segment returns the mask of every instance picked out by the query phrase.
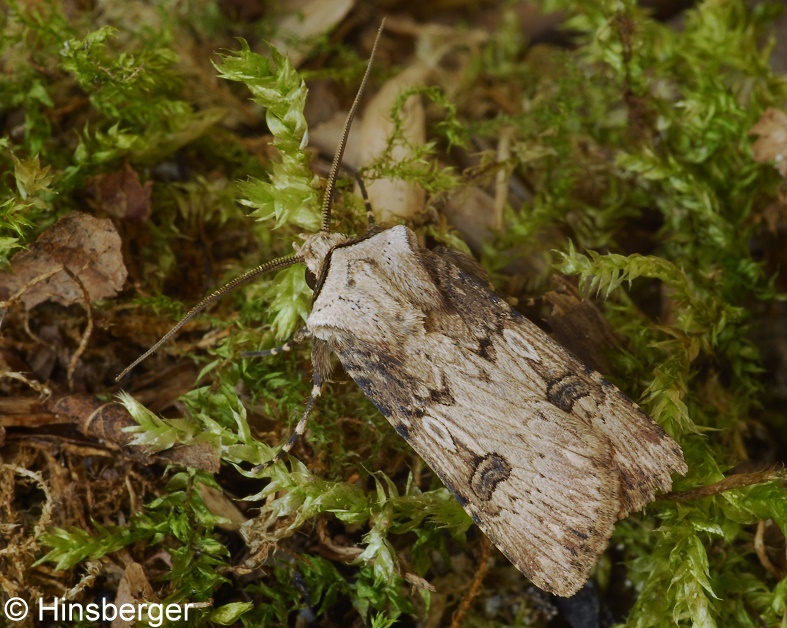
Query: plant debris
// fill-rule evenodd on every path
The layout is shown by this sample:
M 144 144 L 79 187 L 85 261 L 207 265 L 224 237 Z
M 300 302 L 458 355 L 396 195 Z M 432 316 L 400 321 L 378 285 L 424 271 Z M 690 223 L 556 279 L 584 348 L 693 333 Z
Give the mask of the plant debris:
M 51 227 L 42 233 L 28 249 L 17 254 L 11 261 L 11 271 L 0 273 L 0 297 L 6 298 L 19 291 L 19 299 L 29 311 L 44 301 L 52 301 L 66 306 L 85 301 L 85 290 L 91 302 L 116 296 L 124 286 L 127 275 L 121 252 L 121 238 L 111 220 L 98 218 L 81 212 L 74 211 L 62 217 Z

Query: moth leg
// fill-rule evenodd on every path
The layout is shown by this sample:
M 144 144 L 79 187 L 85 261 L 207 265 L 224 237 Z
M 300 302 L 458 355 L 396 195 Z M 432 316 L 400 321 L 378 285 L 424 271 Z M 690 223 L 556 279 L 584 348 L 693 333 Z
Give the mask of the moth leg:
M 242 352 L 241 357 L 265 357 L 278 355 L 282 353 L 290 351 L 299 344 L 310 337 L 310 333 L 305 326 L 299 328 L 287 342 L 280 346 L 271 348 L 266 350 L 258 351 Z
M 309 418 L 313 411 L 317 398 L 321 396 L 322 388 L 331 371 L 330 352 L 326 343 L 316 338 L 312 348 L 312 359 L 314 371 L 313 386 L 302 415 L 292 434 L 271 460 L 254 467 L 253 472 L 259 472 L 281 461 L 291 450 L 299 438 L 305 433 Z
M 258 473 L 279 462 L 288 454 L 295 444 L 300 436 L 304 435 L 308 422 L 308 420 L 314 408 L 316 400 L 321 394 L 323 382 L 315 370 L 314 382 L 312 390 L 308 399 L 303 413 L 292 434 L 275 455 L 268 461 L 254 467 L 251 471 Z
M 368 195 L 364 182 L 360 175 L 356 171 L 355 177 L 360 189 L 366 211 L 368 228 L 374 226 L 376 223 L 373 212 Z

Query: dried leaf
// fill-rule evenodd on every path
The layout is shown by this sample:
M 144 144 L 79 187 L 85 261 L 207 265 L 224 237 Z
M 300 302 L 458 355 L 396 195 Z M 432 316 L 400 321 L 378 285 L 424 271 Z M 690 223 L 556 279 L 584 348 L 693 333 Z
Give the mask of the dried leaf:
M 63 418 L 54 413 L 46 411 L 45 404 L 37 398 L 12 396 L 7 398 L 0 399 L 0 428 L 11 428 L 15 427 L 34 428 L 63 422 Z
M 265 13 L 264 9 L 264 5 L 256 0 L 218 0 L 217 4 L 222 13 L 235 20 L 248 23 L 261 19 Z
M 88 190 L 93 198 L 94 206 L 112 216 L 133 221 L 146 221 L 150 215 L 150 204 L 153 181 L 148 179 L 143 186 L 140 182 L 138 173 L 126 162 L 123 168 L 115 172 L 103 174 L 94 177 L 88 186 Z
M 361 163 L 370 164 L 385 152 L 394 128 L 390 113 L 400 93 L 409 87 L 423 85 L 431 71 L 426 65 L 416 64 L 388 81 L 367 106 L 361 125 Z M 425 193 L 421 186 L 402 180 L 378 179 L 367 185 L 369 200 L 379 222 L 389 223 L 413 217 L 424 209 Z M 402 109 L 402 129 L 404 140 L 417 145 L 425 143 L 426 137 L 424 108 L 419 97 L 411 96 Z M 394 162 L 405 161 L 411 154 L 405 145 L 395 145 L 390 153 Z
M 169 462 L 206 471 L 217 474 L 220 470 L 220 457 L 212 445 L 204 442 L 188 445 L 176 445 L 171 449 L 159 452 L 157 456 Z
M 776 162 L 773 164 L 782 176 L 787 177 L 787 113 L 781 110 L 773 108 L 768 108 L 752 128 L 750 134 L 759 136 L 752 146 L 755 161 L 762 163 Z
M 153 595 L 153 589 L 146 576 L 143 567 L 139 563 L 133 562 L 127 566 L 121 579 L 118 588 L 115 603 L 119 608 L 122 605 L 132 605 L 136 607 L 147 602 L 151 602 Z M 139 613 L 135 611 L 133 620 L 127 621 L 118 616 L 111 623 L 111 628 L 129 628 L 135 624 Z
M 123 405 L 115 402 L 104 403 L 94 396 L 83 394 L 75 394 L 58 398 L 48 404 L 47 409 L 56 414 L 68 416 L 76 423 L 82 433 L 101 442 L 110 447 L 124 448 L 130 456 L 164 460 L 164 461 L 216 473 L 220 470 L 220 456 L 208 442 L 174 446 L 169 449 L 150 455 L 146 446 L 133 446 L 134 435 L 127 428 L 139 426 Z
M 0 273 L 0 298 L 7 298 L 40 276 L 65 267 L 80 279 L 90 297 L 91 302 L 114 296 L 121 290 L 127 276 L 127 272 L 122 258 L 120 237 L 111 220 L 97 218 L 81 212 L 71 212 L 42 233 L 29 249 L 18 254 L 12 260 L 10 273 Z M 19 297 L 28 310 L 45 301 L 54 301 L 66 306 L 84 301 L 83 289 L 66 272 L 60 271 L 45 280 L 32 285 Z
M 602 372 L 611 372 L 612 368 L 607 357 L 607 351 L 621 344 L 622 338 L 616 335 L 614 330 L 608 321 L 592 301 L 581 299 L 575 286 L 561 276 L 555 276 L 556 289 L 545 294 L 543 299 L 553 307 L 551 313 L 545 317 L 554 338 L 561 344 L 567 347 L 587 364 Z
M 495 199 L 482 189 L 474 186 L 468 186 L 451 192 L 446 196 L 445 205 L 441 208 L 441 212 L 447 219 L 450 225 L 459 231 L 465 241 L 471 249 L 476 252 L 481 251 L 482 245 L 490 240 L 495 221 Z
M 248 519 L 224 493 L 212 487 L 202 483 L 197 484 L 200 495 L 209 511 L 214 515 L 222 517 L 233 523 L 229 524 L 218 524 L 225 529 L 235 529 L 240 525 L 246 522 Z
M 331 117 L 313 126 L 310 126 L 309 135 L 310 146 L 317 148 L 320 153 L 327 155 L 331 155 L 340 141 L 347 116 L 347 111 L 336 111 Z M 361 165 L 361 141 L 358 136 L 360 132 L 351 128 L 343 157 L 343 165 L 357 171 Z M 313 90 L 309 90 L 311 95 Z

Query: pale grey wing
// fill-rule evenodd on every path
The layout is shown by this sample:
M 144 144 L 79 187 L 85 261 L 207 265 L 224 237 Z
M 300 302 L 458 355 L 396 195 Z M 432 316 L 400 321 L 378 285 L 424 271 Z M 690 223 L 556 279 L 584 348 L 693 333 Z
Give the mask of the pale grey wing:
M 308 324 L 311 332 L 331 346 L 350 375 L 448 486 L 496 545 L 540 587 L 564 596 L 579 589 L 609 539 L 616 518 L 652 500 L 654 489 L 668 489 L 671 471 L 684 469 L 678 447 L 626 398 L 486 289 L 483 283 L 452 264 L 417 247 L 413 233 L 401 226 L 334 252 L 322 293 L 315 302 Z M 645 459 L 666 450 L 666 463 Z M 641 431 L 650 446 L 638 446 Z M 407 272 L 407 280 L 395 275 Z M 422 285 L 422 295 L 413 293 Z M 643 477 L 653 468 L 653 477 Z
M 656 492 L 669 492 L 672 487 L 672 473 L 685 474 L 688 469 L 681 449 L 677 442 L 668 435 L 633 402 L 616 387 L 594 371 L 587 371 L 575 384 L 570 374 L 565 374 L 560 385 L 566 390 L 573 390 L 563 398 L 564 409 L 569 409 L 573 415 L 585 415 L 592 420 L 596 431 L 604 434 L 611 446 L 621 479 L 621 502 L 620 519 L 639 510 L 654 500 Z M 600 395 L 582 396 L 573 392 L 574 385 L 581 390 L 590 390 L 594 384 L 604 392 Z M 557 358 L 562 354 L 567 355 L 565 365 L 573 356 L 556 344 L 553 349 Z
M 442 291 L 447 308 L 460 314 L 474 343 L 466 348 L 471 351 L 480 348 L 492 357 L 496 350 L 519 362 L 545 399 L 568 414 L 591 422 L 594 432 L 604 435 L 609 440 L 621 480 L 619 518 L 624 517 L 653 501 L 656 491 L 669 491 L 672 485 L 671 474 L 676 473 L 684 474 L 687 469 L 680 446 L 616 387 L 553 340 L 543 331 L 486 289 L 483 283 L 435 255 L 423 251 L 424 262 Z M 448 325 L 456 325 L 446 319 Z
M 619 475 L 612 461 L 612 452 L 605 438 L 594 433 L 589 422 L 573 417 L 543 400 L 538 390 L 516 365 L 507 361 L 505 378 L 481 356 L 460 351 L 449 339 L 432 333 L 413 339 L 410 349 L 418 358 L 411 363 L 425 365 L 422 369 L 409 368 L 410 361 L 400 364 L 385 363 L 385 357 L 351 342 L 337 354 L 349 374 L 454 494 L 473 519 L 510 560 L 540 588 L 566 597 L 581 588 L 598 556 L 604 551 L 617 519 Z M 428 361 L 440 357 L 439 370 Z

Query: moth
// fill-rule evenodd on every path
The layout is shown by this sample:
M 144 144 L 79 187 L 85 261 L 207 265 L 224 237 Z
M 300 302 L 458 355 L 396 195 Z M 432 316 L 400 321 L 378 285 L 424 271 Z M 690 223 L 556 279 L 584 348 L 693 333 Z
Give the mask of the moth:
M 559 596 L 571 596 L 581 588 L 611 536 L 616 521 L 654 501 L 656 492 L 671 490 L 671 474 L 688 471 L 679 445 L 617 388 L 570 353 L 491 291 L 474 259 L 456 251 L 427 251 L 408 227 L 401 225 L 385 229 L 372 223 L 365 234 L 353 237 L 330 231 L 332 195 L 349 129 L 367 80 L 378 41 L 352 107 L 330 173 L 322 209 L 322 230 L 304 236 L 294 255 L 274 260 L 245 273 L 199 303 L 162 339 L 121 374 L 118 380 L 210 303 L 261 273 L 303 262 L 313 292 L 312 310 L 298 339 L 311 338 L 314 386 L 298 425 L 273 462 L 279 460 L 305 431 L 307 419 L 331 372 L 331 354 L 336 355 L 343 368 L 444 483 L 476 523 L 511 562 L 539 588 Z

